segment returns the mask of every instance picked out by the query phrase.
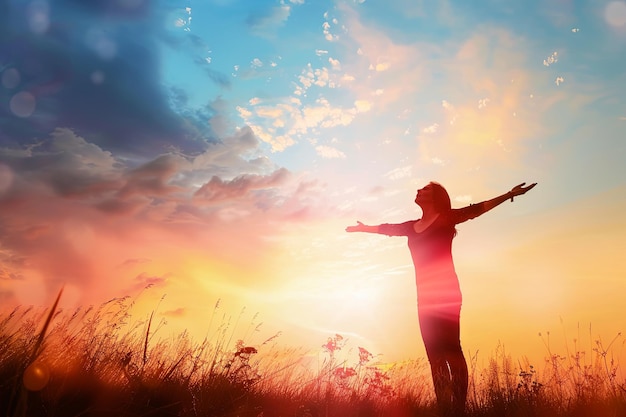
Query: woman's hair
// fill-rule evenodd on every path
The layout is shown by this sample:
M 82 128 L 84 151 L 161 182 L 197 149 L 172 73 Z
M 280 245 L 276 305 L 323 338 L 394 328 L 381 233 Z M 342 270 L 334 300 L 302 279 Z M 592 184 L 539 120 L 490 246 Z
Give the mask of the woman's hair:
M 446 215 L 451 212 L 451 201 L 448 193 L 446 189 L 440 184 L 436 182 L 430 182 L 430 184 L 433 188 L 433 204 L 438 213 Z M 453 228 L 454 237 L 457 233 L 456 228 L 454 226 Z
M 433 204 L 438 213 L 448 213 L 451 209 L 451 201 L 448 193 L 444 187 L 440 184 L 436 182 L 430 182 L 430 184 L 433 188 Z

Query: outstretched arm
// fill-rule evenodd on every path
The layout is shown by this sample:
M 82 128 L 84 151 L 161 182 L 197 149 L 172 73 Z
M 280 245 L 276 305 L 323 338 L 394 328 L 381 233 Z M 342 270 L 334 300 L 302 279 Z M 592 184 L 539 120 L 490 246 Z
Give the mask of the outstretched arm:
M 526 183 L 522 183 L 515 186 L 508 192 L 489 200 L 488 200 L 459 209 L 453 209 L 453 212 L 456 218 L 454 223 L 461 223 L 465 221 L 479 216 L 491 210 L 501 204 L 505 201 L 510 199 L 513 203 L 514 197 L 522 195 L 536 186 L 538 184 L 535 183 L 525 186 Z
M 359 221 L 357 221 L 357 225 L 355 226 L 349 226 L 346 228 L 346 232 L 360 232 L 375 233 L 379 233 L 379 226 L 377 225 L 366 225 Z
M 528 186 L 524 186 L 526 183 L 522 183 L 512 188 L 509 192 L 494 198 L 490 200 L 485 201 L 481 203 L 483 209 L 483 213 L 488 211 L 494 208 L 510 198 L 513 203 L 514 197 L 525 194 L 528 191 L 536 186 L 536 182 Z
M 357 220 L 357 226 L 350 226 L 346 228 L 346 232 L 362 232 L 382 234 L 389 236 L 408 236 L 412 231 L 415 220 L 410 220 L 402 223 L 396 224 L 385 223 L 378 225 L 366 225 Z

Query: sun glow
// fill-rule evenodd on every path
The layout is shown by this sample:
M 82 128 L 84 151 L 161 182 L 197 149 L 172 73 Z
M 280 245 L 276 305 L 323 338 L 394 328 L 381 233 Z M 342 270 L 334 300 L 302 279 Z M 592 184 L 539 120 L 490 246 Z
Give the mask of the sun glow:
M 4 2 L 7 16 L 15 17 L 6 28 L 7 46 L 17 39 L 23 47 L 9 47 L 0 64 L 0 96 L 9 111 L 0 113 L 0 310 L 15 305 L 46 305 L 64 284 L 60 307 L 95 306 L 117 299 L 131 300 L 137 321 L 168 322 L 159 332 L 187 332 L 200 339 L 225 322 L 242 332 L 263 322 L 255 341 L 281 331 L 280 344 L 317 348 L 337 332 L 372 351 L 400 360 L 424 355 L 417 317 L 415 275 L 405 238 L 344 232 L 358 220 L 370 225 L 406 221 L 422 215 L 413 203 L 416 189 L 433 180 L 446 186 L 456 207 L 491 199 L 523 181 L 540 183 L 529 195 L 507 202 L 484 217 L 460 224 L 452 249 L 463 296 L 462 344 L 487 351 L 501 340 L 526 355 L 536 343 L 534 336 L 562 317 L 571 323 L 592 321 L 602 335 L 624 330 L 621 296 L 626 290 L 623 256 L 626 202 L 624 166 L 624 75 L 626 4 L 623 0 L 584 3 L 585 14 L 563 5 L 526 8 L 522 2 L 491 2 L 494 7 L 475 10 L 458 2 L 358 1 L 350 2 L 283 0 L 290 10 L 266 3 L 213 0 L 220 8 L 198 7 L 181 9 L 173 15 L 170 3 L 122 0 L 99 7 L 72 8 L 70 2 L 56 2 L 54 14 L 28 6 L 47 2 Z M 84 27 L 107 28 L 85 44 Z M 142 4 L 127 20 L 125 3 Z M 241 16 L 250 16 L 248 30 L 241 30 Z M 541 22 L 541 30 L 528 30 L 528 21 Z M 164 15 L 169 19 L 166 38 L 162 36 Z

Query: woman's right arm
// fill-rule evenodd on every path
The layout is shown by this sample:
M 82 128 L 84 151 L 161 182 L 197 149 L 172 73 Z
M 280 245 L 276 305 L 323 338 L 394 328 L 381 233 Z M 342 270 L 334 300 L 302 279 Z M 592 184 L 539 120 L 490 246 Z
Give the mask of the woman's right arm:
M 360 232 L 375 233 L 379 233 L 379 226 L 377 225 L 366 225 L 359 221 L 357 221 L 357 225 L 355 226 L 349 226 L 346 228 L 346 232 Z
M 357 220 L 357 226 L 350 226 L 346 228 L 346 232 L 362 232 L 382 234 L 389 236 L 408 236 L 413 230 L 413 226 L 414 220 L 410 221 L 397 224 L 388 224 L 388 223 L 377 225 L 366 225 Z

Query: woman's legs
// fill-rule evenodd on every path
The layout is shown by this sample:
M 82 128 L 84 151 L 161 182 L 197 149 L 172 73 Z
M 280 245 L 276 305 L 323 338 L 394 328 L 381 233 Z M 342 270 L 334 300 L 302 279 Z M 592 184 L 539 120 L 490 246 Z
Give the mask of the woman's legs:
M 451 373 L 448 364 L 443 355 L 431 355 L 429 359 L 434 388 L 438 406 L 443 414 L 446 415 L 450 414 L 453 408 L 454 400 L 454 388 Z
M 450 367 L 453 393 L 452 408 L 455 416 L 462 416 L 464 412 L 467 397 L 468 387 L 468 369 L 466 361 L 459 344 L 459 349 L 448 357 L 448 363 Z
M 463 415 L 467 396 L 468 384 L 468 368 L 461 348 L 459 318 L 460 320 L 460 305 L 454 305 L 446 308 L 423 306 L 419 308 L 419 319 L 421 331 L 430 364 L 438 405 L 444 414 L 459 416 Z

